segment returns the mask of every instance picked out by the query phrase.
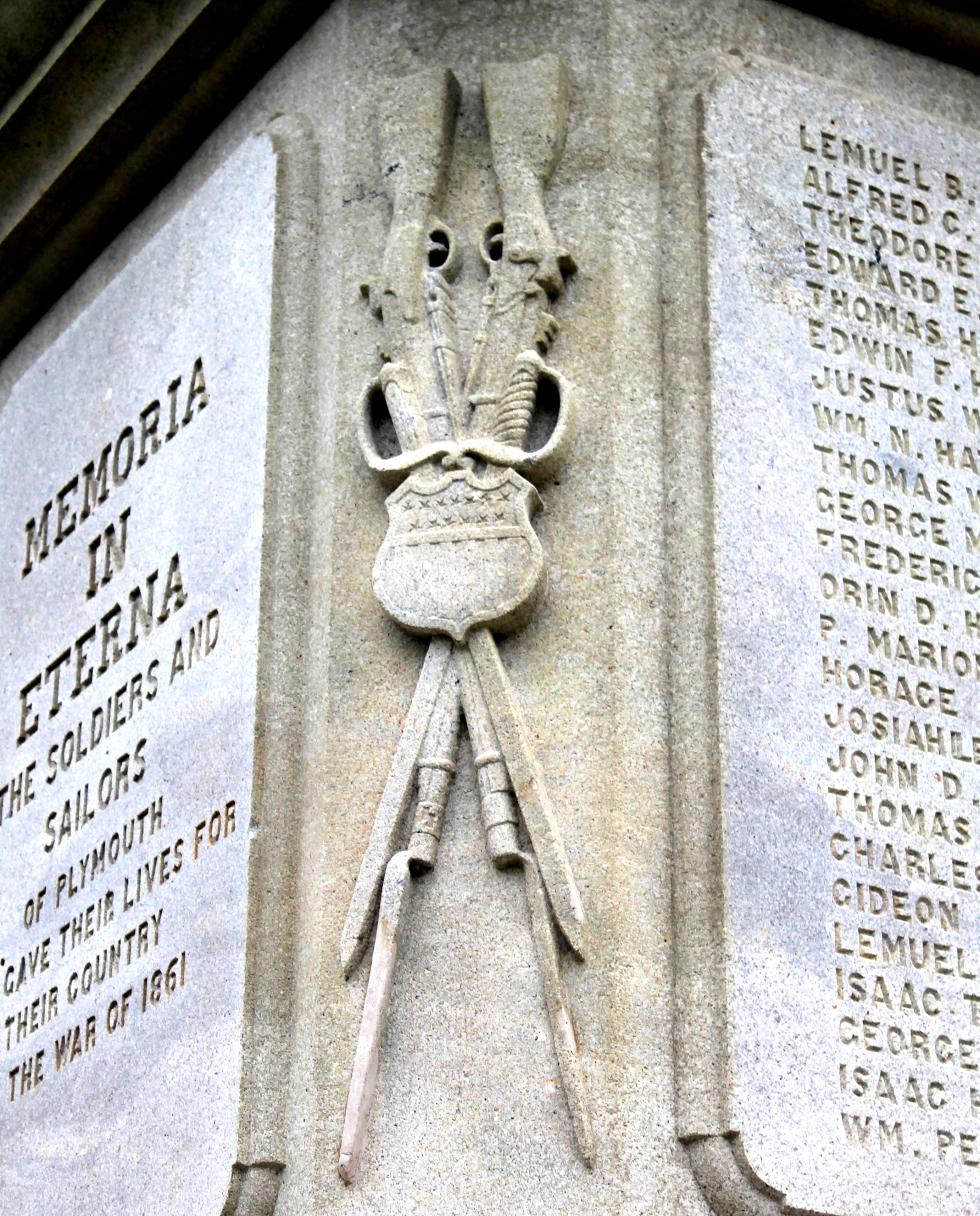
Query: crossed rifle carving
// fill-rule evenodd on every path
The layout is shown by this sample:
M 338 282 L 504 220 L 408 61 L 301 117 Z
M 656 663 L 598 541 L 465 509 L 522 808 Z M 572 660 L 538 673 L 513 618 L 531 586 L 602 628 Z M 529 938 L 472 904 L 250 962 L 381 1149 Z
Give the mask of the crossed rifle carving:
M 393 211 L 380 279 L 370 289 L 371 304 L 383 320 L 383 368 L 361 400 L 358 435 L 365 460 L 387 485 L 398 485 L 387 501 L 389 529 L 374 568 L 374 589 L 383 607 L 403 628 L 432 638 L 363 858 L 342 936 L 341 957 L 347 976 L 356 968 L 375 930 L 370 972 L 345 1115 L 338 1168 L 345 1183 L 355 1180 L 363 1151 L 402 926 L 414 879 L 434 866 L 464 718 L 474 756 L 487 848 L 495 867 L 523 867 L 533 935 L 559 1067 L 580 1154 L 589 1166 L 595 1155 L 584 1072 L 562 969 L 562 945 L 582 958 L 584 912 L 539 765 L 493 635 L 513 631 L 527 622 L 543 585 L 546 563 L 530 519 L 540 500 L 528 478 L 548 477 L 562 457 L 571 434 L 572 395 L 562 376 L 543 361 L 559 327 L 548 309 L 561 293 L 573 259 L 555 241 L 544 207 L 544 189 L 563 151 L 569 85 L 562 61 L 547 55 L 528 64 L 489 64 L 481 78 L 504 218 L 487 227 L 481 251 L 488 273 L 481 323 L 465 378 L 461 366 L 452 284 L 459 265 L 454 235 L 437 217 L 443 198 L 458 104 L 458 86 L 450 71 L 435 68 L 390 84 L 378 118 L 380 153 Z M 543 387 L 558 403 L 555 426 L 540 447 L 527 449 L 528 432 Z M 401 448 L 395 455 L 379 452 L 372 421 L 381 400 Z

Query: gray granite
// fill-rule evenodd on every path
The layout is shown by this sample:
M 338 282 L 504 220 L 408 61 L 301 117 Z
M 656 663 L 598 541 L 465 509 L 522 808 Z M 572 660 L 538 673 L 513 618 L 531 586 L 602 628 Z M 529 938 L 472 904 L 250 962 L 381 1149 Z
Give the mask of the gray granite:
M 730 1047 L 723 871 L 713 587 L 709 351 L 718 329 L 733 325 L 747 353 L 761 340 L 743 293 L 706 329 L 702 129 L 716 52 L 736 47 L 877 95 L 890 113 L 915 105 L 937 126 L 980 122 L 980 94 L 975 77 L 765 0 L 638 0 L 438 4 L 428 0 L 336 0 L 0 366 L 0 395 L 31 370 L 273 114 L 307 115 L 275 133 L 277 230 L 269 302 L 272 311 L 250 835 L 238 1028 L 240 1083 L 223 1089 L 238 1126 L 220 1109 L 209 1135 L 190 1148 L 205 1184 L 190 1202 L 156 1157 L 127 1153 L 125 1136 L 144 1148 L 142 1106 L 125 1091 L 100 1091 L 121 1134 L 63 1147 L 43 1121 L 28 1153 L 0 1143 L 2 1179 L 18 1185 L 14 1214 L 75 1193 L 90 1167 L 110 1173 L 122 1155 L 150 1197 L 129 1207 L 100 1195 L 89 1211 L 158 1209 L 257 1216 L 545 1213 L 698 1216 L 771 1212 L 779 1189 L 806 1205 L 817 1184 L 759 1132 L 790 1109 L 754 1086 Z M 503 205 L 482 78 L 487 62 L 520 63 L 551 52 L 568 64 L 567 140 L 543 199 L 551 228 L 579 265 L 553 311 L 561 328 L 546 359 L 575 388 L 579 422 L 562 461 L 537 486 L 545 507 L 533 520 L 548 573 L 541 597 L 518 635 L 499 639 L 499 651 L 538 758 L 584 907 L 583 962 L 560 960 L 576 1024 L 596 1148 L 593 1168 L 580 1159 L 523 878 L 489 862 L 471 742 L 463 735 L 434 870 L 414 878 L 358 1178 L 346 1187 L 336 1167 L 371 962 L 344 971 L 344 924 L 428 646 L 388 618 L 372 587 L 372 567 L 385 539 L 387 482 L 358 443 L 359 402 L 385 361 L 394 328 L 373 315 L 360 287 L 381 274 L 398 174 L 383 163 L 376 116 L 394 81 L 428 70 L 451 71 L 460 84 L 457 128 L 438 216 L 455 234 L 460 257 L 454 288 L 462 362 L 470 361 L 487 282 L 479 238 Z M 202 97 L 231 104 L 220 56 L 187 92 L 184 74 L 169 78 L 177 112 L 162 127 L 185 125 Z M 70 248 L 57 282 L 67 283 L 96 250 L 80 248 L 81 215 L 38 255 L 48 265 Z M 25 1196 L 24 1170 L 57 1146 L 51 1194 Z M 246 240 L 255 203 L 235 188 L 233 220 Z M 755 223 L 759 250 L 731 246 L 752 271 L 768 246 L 767 227 Z M 784 92 L 766 87 L 770 66 L 757 85 L 777 123 Z M 741 103 L 731 99 L 729 152 L 737 154 Z M 748 195 L 766 176 L 746 168 L 738 184 Z M 116 316 L 118 342 L 130 331 L 129 309 Z M 240 302 L 223 294 L 214 307 L 233 314 Z M 31 283 L 20 275 L 11 290 L 30 298 Z M 750 700 L 751 683 L 723 695 Z M 99 106 L 83 79 L 79 100 Z M 297 7 L 267 0 L 263 13 Z M 879 1153 L 859 1158 L 870 1176 Z
M 706 948 L 700 964 L 713 980 L 682 978 L 681 1026 L 716 1036 L 710 1055 L 687 1063 L 702 1081 L 682 1080 L 682 1131 L 702 1160 L 711 1137 L 724 1136 L 761 1209 L 885 1216 L 974 1210 L 977 1191 L 980 958 L 978 722 L 980 718 L 980 567 L 976 554 L 980 355 L 977 350 L 977 136 L 902 106 L 873 99 L 762 63 L 732 63 L 700 95 L 711 404 L 703 416 L 714 503 L 708 519 L 715 576 L 702 603 L 702 629 L 713 641 L 714 690 L 702 700 L 704 764 L 718 766 L 714 799 L 682 827 L 681 890 L 690 893 L 712 871 L 723 906 L 710 930 L 688 923 L 686 949 Z M 681 729 L 677 756 L 696 743 Z

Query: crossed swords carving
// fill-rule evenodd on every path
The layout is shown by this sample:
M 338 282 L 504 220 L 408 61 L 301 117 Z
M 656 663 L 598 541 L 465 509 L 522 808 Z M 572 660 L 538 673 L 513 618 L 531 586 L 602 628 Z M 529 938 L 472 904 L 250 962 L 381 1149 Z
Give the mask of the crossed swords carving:
M 548 55 L 531 63 L 487 65 L 481 81 L 504 217 L 485 231 L 481 253 L 489 274 L 479 331 L 463 378 L 452 288 L 460 260 L 453 234 L 437 217 L 444 193 L 460 90 L 449 70 L 433 69 L 390 83 L 377 122 L 384 178 L 393 206 L 381 277 L 369 290 L 371 305 L 383 320 L 382 369 L 361 400 L 357 435 L 367 463 L 394 491 L 387 500 L 389 530 L 374 567 L 374 590 L 385 611 L 400 625 L 431 640 L 354 889 L 340 948 L 345 975 L 351 975 L 376 931 L 342 1134 L 338 1171 L 347 1184 L 357 1177 L 379 1066 L 380 1047 L 393 986 L 399 939 L 415 878 L 434 866 L 464 718 L 472 747 L 488 853 L 495 867 L 523 867 L 532 930 L 559 1067 L 579 1151 L 589 1166 L 595 1157 L 585 1077 L 562 968 L 562 943 L 581 960 L 585 913 L 525 722 L 497 650 L 493 634 L 515 631 L 526 622 L 542 589 L 546 563 L 530 519 L 541 499 L 525 475 L 540 480 L 553 472 L 571 436 L 572 398 L 566 381 L 543 361 L 559 327 L 549 310 L 574 266 L 569 254 L 556 243 L 545 212 L 543 191 L 563 151 L 569 82 L 562 61 Z M 525 446 L 536 407 L 547 401 L 557 405 L 550 434 L 531 451 Z M 377 423 L 388 416 L 400 450 L 382 450 Z

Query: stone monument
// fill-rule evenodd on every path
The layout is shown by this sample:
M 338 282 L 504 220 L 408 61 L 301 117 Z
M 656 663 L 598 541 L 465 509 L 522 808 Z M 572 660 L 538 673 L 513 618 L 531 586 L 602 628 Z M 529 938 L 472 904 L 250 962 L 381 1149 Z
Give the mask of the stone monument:
M 746 0 L 504 4 L 270 0 L 86 6 L 12 3 L 0 59 L 0 346 L 0 1213 L 87 1216 L 403 1216 L 406 1212 L 596 1216 L 919 1216 L 980 1212 L 980 188 L 980 20 L 954 4 L 834 7 Z

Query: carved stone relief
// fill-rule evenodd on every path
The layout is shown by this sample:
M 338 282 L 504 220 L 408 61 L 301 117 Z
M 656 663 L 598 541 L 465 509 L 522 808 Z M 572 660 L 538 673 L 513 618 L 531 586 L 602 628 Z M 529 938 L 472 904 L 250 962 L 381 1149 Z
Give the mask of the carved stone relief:
M 567 72 L 559 59 L 547 55 L 530 64 L 489 64 L 481 79 L 503 214 L 487 223 L 481 252 L 488 275 L 480 325 L 467 368 L 463 366 L 452 286 L 460 268 L 456 238 L 440 217 L 453 140 L 459 86 L 450 72 L 437 68 L 391 83 L 378 119 L 379 151 L 393 212 L 381 272 L 366 294 L 383 324 L 382 369 L 361 400 L 357 431 L 365 461 L 393 491 L 387 501 L 389 529 L 374 566 L 374 591 L 384 610 L 404 629 L 432 638 L 358 876 L 340 946 L 345 973 L 354 972 L 374 935 L 366 998 L 355 1054 L 337 1169 L 345 1182 L 355 1181 L 364 1149 L 401 933 L 407 928 L 413 885 L 434 867 L 463 724 L 473 749 L 487 851 L 493 866 L 523 868 L 533 937 L 558 1061 L 579 1153 L 590 1166 L 595 1156 L 588 1097 L 575 1026 L 562 973 L 563 949 L 583 958 L 584 910 L 530 736 L 494 642 L 494 634 L 516 632 L 528 621 L 544 584 L 545 558 L 530 521 L 541 500 L 533 483 L 555 470 L 570 440 L 574 401 L 567 381 L 544 361 L 559 326 L 550 311 L 575 263 L 551 232 L 542 194 L 563 150 L 568 90 Z M 535 442 L 542 414 L 551 430 Z

